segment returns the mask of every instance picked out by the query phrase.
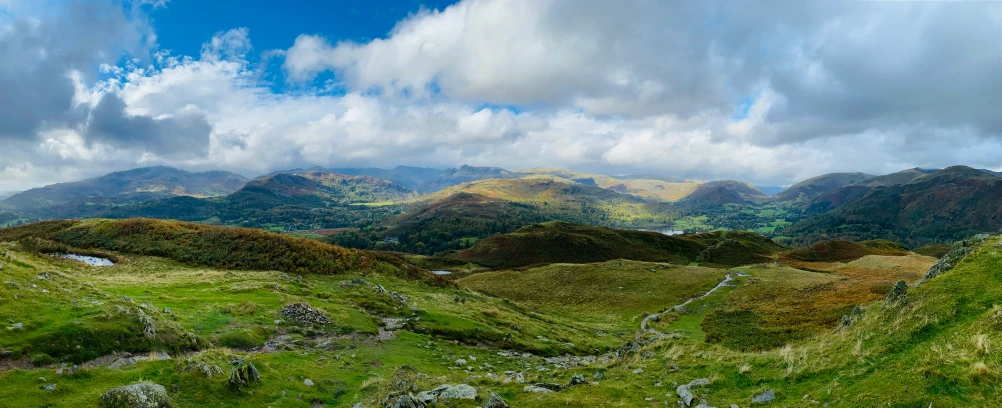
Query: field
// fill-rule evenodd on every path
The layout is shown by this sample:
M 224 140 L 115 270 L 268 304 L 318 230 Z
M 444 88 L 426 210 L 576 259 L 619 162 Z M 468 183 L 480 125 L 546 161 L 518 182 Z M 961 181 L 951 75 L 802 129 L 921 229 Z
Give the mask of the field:
M 4 232 L 0 261 L 0 353 L 0 400 L 12 406 L 96 406 L 104 390 L 145 380 L 164 385 L 175 406 L 370 407 L 392 406 L 402 393 L 430 390 L 444 384 L 467 384 L 477 389 L 477 399 L 440 401 L 441 406 L 481 407 L 492 392 L 514 407 L 615 406 L 674 406 L 676 386 L 704 377 L 708 385 L 692 388 L 697 398 L 713 406 L 748 405 L 754 396 L 773 389 L 776 406 L 990 406 L 1002 396 L 996 380 L 1002 373 L 1002 305 L 1002 253 L 993 237 L 944 274 L 908 289 L 904 299 L 884 304 L 893 281 L 917 282 L 936 259 L 914 254 L 866 255 L 850 261 L 812 262 L 812 272 L 773 262 L 722 268 L 617 260 L 588 264 L 555 264 L 521 270 L 476 273 L 448 283 L 399 270 L 407 267 L 387 254 L 358 252 L 377 266 L 351 266 L 333 273 L 295 272 L 256 267 L 222 268 L 203 255 L 173 259 L 135 253 L 138 249 L 117 242 L 129 231 L 103 221 L 96 224 L 51 223 Z M 114 258 L 116 266 L 94 267 L 44 254 L 53 243 L 77 247 L 90 242 L 89 252 Z M 737 277 L 733 284 L 687 305 L 693 313 L 668 312 L 650 326 L 665 335 L 639 332 L 641 317 L 670 308 L 717 285 L 726 273 Z M 331 318 L 330 325 L 308 327 L 279 313 L 285 306 L 301 302 Z M 256 365 L 262 381 L 239 387 L 228 386 L 229 373 L 246 362 Z M 189 230 L 183 236 L 158 243 L 160 248 L 195 250 L 199 230 Z M 565 385 L 556 392 L 542 393 L 525 389 L 532 383 Z M 267 233 L 256 239 L 287 245 L 300 240 Z M 573 375 L 583 375 L 587 384 L 566 386 Z M 446 262 L 430 258 L 412 259 L 417 263 Z M 242 250 L 263 251 L 270 244 Z

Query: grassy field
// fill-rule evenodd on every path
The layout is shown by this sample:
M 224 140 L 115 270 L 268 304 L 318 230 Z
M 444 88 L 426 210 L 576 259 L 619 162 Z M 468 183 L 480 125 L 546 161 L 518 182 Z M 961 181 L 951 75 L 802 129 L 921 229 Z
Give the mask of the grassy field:
M 706 291 L 723 279 L 724 272 L 717 269 L 623 260 L 590 264 L 555 264 L 523 271 L 506 271 L 477 274 L 458 280 L 462 288 L 513 301 L 529 309 L 588 322 L 599 323 L 603 329 L 628 333 L 635 331 L 639 324 L 638 317 L 667 308 Z
M 525 270 L 482 273 L 458 280 L 458 286 L 438 285 L 379 268 L 349 269 L 337 275 L 252 269 L 233 270 L 105 249 L 118 263 L 111 267 L 96 267 L 32 252 L 12 243 L 0 243 L 0 353 L 0 406 L 98 407 L 101 393 L 112 388 L 145 380 L 164 385 L 176 407 L 354 407 L 391 406 L 398 394 L 433 389 L 443 384 L 468 384 L 478 389 L 478 399 L 441 402 L 442 407 L 482 407 L 489 393 L 496 393 L 514 407 L 618 406 L 631 407 L 676 405 L 676 386 L 704 377 L 709 383 L 692 391 L 710 406 L 749 406 L 753 396 L 772 389 L 776 396 L 771 406 L 894 407 L 993 406 L 1002 396 L 997 380 L 1002 373 L 1002 251 L 993 237 L 946 273 L 908 289 L 905 300 L 884 305 L 889 282 L 918 280 L 936 259 L 917 255 L 867 255 L 852 261 L 816 262 L 817 272 L 771 263 L 720 269 L 626 261 L 576 265 L 553 265 Z M 641 315 L 673 306 L 716 285 L 726 273 L 744 273 L 733 285 L 690 305 L 695 313 L 663 319 L 655 325 L 666 337 L 636 336 Z M 315 328 L 298 327 L 277 313 L 284 306 L 298 301 L 330 315 L 333 325 Z M 173 358 L 110 368 L 93 360 L 126 350 L 140 357 L 162 350 Z M 262 381 L 240 389 L 228 387 L 226 377 L 240 359 L 256 365 Z M 524 389 L 530 383 L 566 384 L 577 373 L 590 383 L 538 394 Z M 185 368 L 196 363 L 219 366 L 221 373 L 208 376 Z M 861 308 L 845 328 L 838 329 L 841 316 L 857 305 Z M 66 225 L 35 228 L 33 234 L 54 234 Z M 526 382 L 503 381 L 506 372 L 520 373 Z

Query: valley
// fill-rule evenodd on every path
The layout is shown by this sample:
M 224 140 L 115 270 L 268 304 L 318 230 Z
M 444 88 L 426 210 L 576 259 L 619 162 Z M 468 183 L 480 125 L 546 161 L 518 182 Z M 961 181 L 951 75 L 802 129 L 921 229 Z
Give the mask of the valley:
M 467 167 L 441 173 L 342 169 L 343 174 L 314 169 L 279 172 L 251 180 L 226 195 L 149 197 L 131 192 L 100 198 L 114 205 L 90 205 L 71 197 L 37 212 L 14 201 L 1 234 L 0 377 L 0 397 L 17 405 L 100 406 L 110 389 L 139 382 L 159 384 L 174 406 L 370 407 L 635 406 L 747 406 L 754 401 L 780 406 L 983 405 L 1000 397 L 989 380 L 1002 373 L 996 326 L 1000 238 L 987 236 L 950 246 L 947 242 L 978 230 L 958 227 L 991 225 L 990 201 L 972 205 L 970 194 L 991 200 L 998 176 L 965 167 L 879 176 L 836 175 L 793 186 L 792 201 L 765 195 L 746 183 L 626 178 L 618 179 L 552 169 L 515 172 Z M 893 222 L 912 222 L 913 204 L 894 214 L 887 202 L 948 190 L 955 195 L 936 202 L 970 210 L 955 221 L 902 231 Z M 77 206 L 97 207 L 74 213 Z

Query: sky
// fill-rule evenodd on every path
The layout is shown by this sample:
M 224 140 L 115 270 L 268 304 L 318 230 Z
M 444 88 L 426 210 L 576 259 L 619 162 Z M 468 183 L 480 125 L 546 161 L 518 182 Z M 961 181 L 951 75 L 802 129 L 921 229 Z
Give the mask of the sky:
M 234 0 L 0 0 L 0 176 L 0 191 L 19 190 L 137 167 L 167 165 L 196 171 L 222 168 L 249 176 L 296 167 L 497 166 L 512 169 L 556 167 L 609 174 L 643 174 L 709 179 L 738 179 L 762 185 L 784 185 L 827 172 L 854 171 L 882 174 L 913 167 L 936 168 L 959 164 L 999 170 L 1002 162 L 1002 2 L 661 1 L 627 0 L 296 1 Z

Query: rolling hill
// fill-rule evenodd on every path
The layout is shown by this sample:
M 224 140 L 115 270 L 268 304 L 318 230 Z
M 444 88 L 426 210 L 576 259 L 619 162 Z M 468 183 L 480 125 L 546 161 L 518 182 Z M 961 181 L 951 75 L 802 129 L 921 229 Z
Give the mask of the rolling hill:
M 200 173 L 193 173 L 173 168 L 160 166 L 136 169 L 112 173 L 101 177 L 75 182 L 55 184 L 22 192 L 5 199 L 2 203 L 18 209 L 49 218 L 78 217 L 93 214 L 109 206 L 141 202 L 177 196 L 198 197 L 212 197 L 226 195 L 237 191 L 247 183 L 248 179 L 238 174 L 221 171 L 212 171 Z
M 749 183 L 739 181 L 727 180 L 718 180 L 701 184 L 691 193 L 680 200 L 679 203 L 690 207 L 713 206 L 722 206 L 728 204 L 733 204 L 746 205 L 760 203 L 769 197 Z
M 611 176 L 578 172 L 564 169 L 544 168 L 535 168 L 520 171 L 519 173 L 529 176 L 538 175 L 557 177 L 587 185 L 599 187 L 642 198 L 651 201 L 676 202 L 693 193 L 703 181 L 647 176 Z
M 822 194 L 838 188 L 862 182 L 875 176 L 862 173 L 830 173 L 805 180 L 795 184 L 774 196 L 775 200 L 780 202 L 793 201 L 810 201 Z
M 956 166 L 921 176 L 903 185 L 871 189 L 859 193 L 857 197 L 828 212 L 802 220 L 791 226 L 785 233 L 795 237 L 796 242 L 804 244 L 827 239 L 889 239 L 915 246 L 954 241 L 978 232 L 997 231 L 1002 225 L 1002 178 L 982 171 L 963 166 Z
M 524 227 L 510 234 L 498 235 L 477 241 L 471 248 L 460 251 L 450 257 L 497 269 L 506 269 L 554 263 L 585 263 L 602 262 L 617 259 L 685 264 L 692 262 L 705 262 L 718 265 L 732 265 L 757 263 L 769 260 L 771 255 L 783 248 L 763 236 L 739 231 L 707 233 L 671 236 L 653 232 L 615 229 L 603 227 L 593 227 L 563 222 L 548 222 Z

